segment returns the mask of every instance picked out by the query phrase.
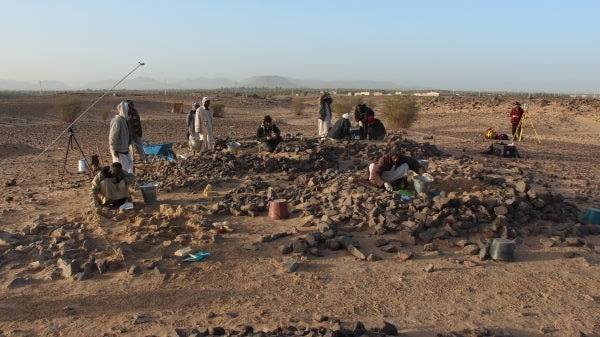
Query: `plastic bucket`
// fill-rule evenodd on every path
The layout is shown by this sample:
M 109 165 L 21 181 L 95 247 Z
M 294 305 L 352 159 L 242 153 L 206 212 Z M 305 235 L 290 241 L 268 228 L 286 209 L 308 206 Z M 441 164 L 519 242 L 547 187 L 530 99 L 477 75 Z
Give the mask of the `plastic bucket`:
M 157 203 L 157 185 L 155 184 L 145 184 L 139 186 L 140 190 L 141 190 L 144 202 L 147 205 L 153 205 Z
M 490 255 L 491 259 L 498 261 L 505 261 L 509 262 L 514 260 L 514 256 L 515 242 L 512 240 L 499 238 L 495 238 L 492 243 L 490 249 Z
M 361 136 L 360 130 L 351 130 L 350 133 L 352 139 L 360 139 L 360 134 Z
M 233 141 L 227 143 L 227 147 L 229 152 L 235 155 L 238 151 L 241 145 L 239 142 Z
M 199 138 L 192 137 L 191 136 L 189 140 L 190 146 L 190 148 L 194 151 L 200 151 L 202 142 L 201 142 Z
M 414 187 L 416 192 L 419 193 L 428 193 L 430 188 L 431 183 L 435 180 L 434 179 L 430 174 L 426 173 L 422 175 L 414 175 L 413 178 Z
M 596 208 L 588 208 L 583 218 L 583 222 L 587 224 L 600 225 L 600 209 Z
M 78 164 L 78 172 L 81 173 L 86 173 L 89 171 L 89 167 L 87 161 L 84 159 L 79 159 Z

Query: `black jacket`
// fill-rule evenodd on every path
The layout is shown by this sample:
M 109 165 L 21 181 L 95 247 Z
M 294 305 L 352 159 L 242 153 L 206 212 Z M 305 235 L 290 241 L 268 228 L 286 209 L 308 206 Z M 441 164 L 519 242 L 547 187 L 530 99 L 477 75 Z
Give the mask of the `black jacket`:
M 350 131 L 350 121 L 344 118 L 339 119 L 341 120 L 336 121 L 332 127 L 329 131 L 327 136 L 330 138 L 335 139 L 341 139 L 348 138 L 351 136 Z

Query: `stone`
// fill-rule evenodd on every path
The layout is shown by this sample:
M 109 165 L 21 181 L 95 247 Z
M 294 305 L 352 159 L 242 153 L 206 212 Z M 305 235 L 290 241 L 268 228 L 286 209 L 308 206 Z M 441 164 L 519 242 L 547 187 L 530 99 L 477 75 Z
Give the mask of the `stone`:
M 16 277 L 8 283 L 7 288 L 12 289 L 18 288 L 25 285 L 29 283 L 29 279 L 28 278 L 20 277 Z
M 366 260 L 366 255 L 357 248 L 352 245 L 350 245 L 345 248 L 351 253 L 351 254 L 360 260 Z
M 282 268 L 283 266 L 284 271 L 289 272 L 293 272 L 297 270 L 299 266 L 298 262 L 296 260 L 290 259 L 282 263 Z
M 187 246 L 187 247 L 182 248 L 175 251 L 174 254 L 176 256 L 181 257 L 185 257 L 189 254 L 193 252 L 193 250 L 191 247 Z
M 63 258 L 62 258 L 57 261 L 57 264 L 58 268 L 62 270 L 62 274 L 64 278 L 71 278 L 75 276 L 77 274 L 82 271 L 79 264 L 77 262 L 68 260 Z
M 463 253 L 467 255 L 478 255 L 480 250 L 479 246 L 475 244 L 471 244 L 466 246 L 463 248 Z
M 401 251 L 399 252 L 395 255 L 396 259 L 403 261 L 406 261 L 410 259 L 414 256 L 414 253 L 412 251 L 408 251 L 404 250 L 406 251 Z

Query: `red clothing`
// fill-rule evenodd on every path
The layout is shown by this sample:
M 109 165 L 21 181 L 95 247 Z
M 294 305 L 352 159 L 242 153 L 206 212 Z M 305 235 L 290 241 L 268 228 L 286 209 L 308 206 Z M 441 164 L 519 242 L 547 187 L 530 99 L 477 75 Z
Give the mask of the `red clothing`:
M 510 113 L 510 120 L 511 124 L 518 124 L 524 112 L 524 110 L 519 106 L 517 106 L 513 108 Z

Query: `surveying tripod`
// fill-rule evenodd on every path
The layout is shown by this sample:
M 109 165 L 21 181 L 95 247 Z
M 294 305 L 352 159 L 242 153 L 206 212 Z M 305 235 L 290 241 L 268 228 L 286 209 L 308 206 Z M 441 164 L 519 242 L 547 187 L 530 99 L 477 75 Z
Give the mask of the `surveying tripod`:
M 538 143 L 541 143 L 541 139 L 535 127 L 532 117 L 529 116 L 528 108 L 528 104 L 524 104 L 524 111 L 518 124 L 515 132 L 512 139 L 513 141 L 516 140 L 521 141 L 522 139 L 524 129 L 527 125 L 528 121 L 533 130 Z
M 72 143 L 75 143 L 81 154 L 88 168 L 89 164 L 87 159 L 79 143 L 76 138 L 73 130 L 71 126 L 68 129 L 69 135 L 69 137 L 66 149 L 64 161 L 63 168 L 61 176 L 61 183 L 63 182 L 69 151 L 70 148 L 74 148 L 74 144 Z M 91 174 L 88 169 L 88 172 L 91 176 Z

